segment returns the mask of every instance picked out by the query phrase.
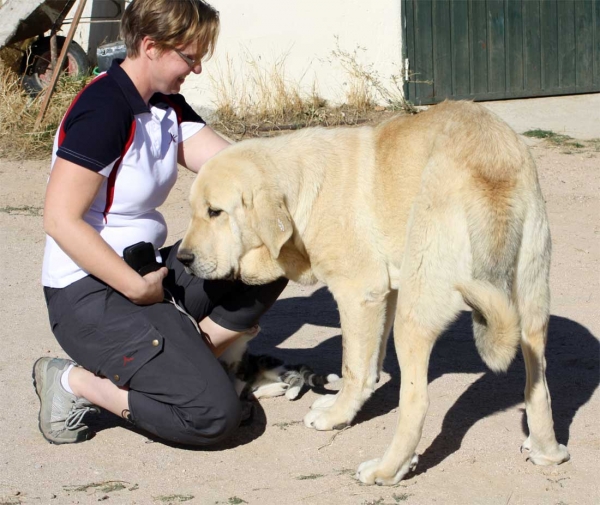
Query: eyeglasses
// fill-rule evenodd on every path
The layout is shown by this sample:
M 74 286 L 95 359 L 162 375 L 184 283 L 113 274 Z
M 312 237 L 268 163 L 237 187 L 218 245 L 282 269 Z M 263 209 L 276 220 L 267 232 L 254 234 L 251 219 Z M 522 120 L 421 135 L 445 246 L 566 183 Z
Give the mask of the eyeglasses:
M 188 56 L 179 50 L 175 48 L 173 48 L 173 52 L 174 50 L 187 64 L 192 69 L 199 65 L 201 61 L 201 59 L 193 59 Z

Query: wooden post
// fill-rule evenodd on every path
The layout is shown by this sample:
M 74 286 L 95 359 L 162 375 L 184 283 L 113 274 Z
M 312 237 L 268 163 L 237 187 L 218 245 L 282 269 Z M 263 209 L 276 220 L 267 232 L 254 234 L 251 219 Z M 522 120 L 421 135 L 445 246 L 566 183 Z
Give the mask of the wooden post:
M 77 8 L 60 54 L 54 67 L 51 80 L 44 92 L 45 93 L 41 108 L 35 123 L 34 128 L 37 131 L 48 107 L 49 102 L 55 88 L 63 64 L 66 58 L 69 46 L 73 39 L 75 31 L 82 15 L 87 0 L 81 0 Z
M 50 41 L 51 55 L 51 67 L 53 73 L 55 68 L 56 68 L 58 59 L 57 40 L 56 32 L 53 31 L 51 35 Z

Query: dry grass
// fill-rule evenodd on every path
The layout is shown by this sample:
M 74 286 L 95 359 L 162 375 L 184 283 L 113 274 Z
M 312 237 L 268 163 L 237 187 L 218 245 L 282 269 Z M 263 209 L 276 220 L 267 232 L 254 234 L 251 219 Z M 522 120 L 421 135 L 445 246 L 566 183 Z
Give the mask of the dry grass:
M 0 158 L 21 159 L 38 159 L 48 157 L 51 153 L 55 133 L 62 118 L 72 100 L 92 77 L 88 77 L 75 79 L 66 77 L 60 79 L 39 130 L 33 131 L 43 98 L 43 93 L 35 98 L 30 97 L 20 86 L 19 77 L 0 60 Z
M 314 84 L 310 93 L 303 93 L 299 83 L 288 79 L 285 72 L 286 54 L 272 63 L 263 63 L 246 53 L 245 63 L 236 69 L 231 59 L 227 58 L 224 66 L 217 66 L 214 72 L 208 75 L 218 100 L 214 103 L 215 111 L 211 126 L 231 138 L 237 140 L 247 136 L 256 136 L 284 130 L 290 130 L 319 125 L 329 126 L 345 124 L 356 124 L 361 121 L 362 112 L 350 106 L 330 107 L 318 93 Z
M 326 126 L 355 125 L 372 121 L 387 110 L 415 113 L 415 108 L 404 100 L 400 75 L 392 75 L 386 87 L 371 66 L 359 63 L 359 47 L 351 53 L 340 48 L 336 40 L 336 48 L 332 53 L 332 63 L 338 62 L 346 72 L 348 84 L 345 103 L 339 106 L 332 106 L 319 95 L 316 84 L 312 84 L 310 92 L 302 92 L 300 82 L 288 80 L 285 72 L 287 53 L 269 64 L 259 61 L 246 51 L 242 59 L 246 62 L 236 67 L 231 59 L 227 58 L 224 66 L 219 66 L 209 75 L 216 97 L 214 117 L 210 125 L 231 139 L 239 140 L 245 137 L 272 135 L 282 131 L 298 129 L 311 126 Z M 387 106 L 376 106 L 378 98 L 383 99 Z
M 365 112 L 375 106 L 375 96 L 376 90 L 373 85 L 373 72 L 372 65 L 367 65 L 360 63 L 360 52 L 366 49 L 358 47 L 351 52 L 344 50 L 339 47 L 339 42 L 336 37 L 336 48 L 331 52 L 334 59 L 331 63 L 338 62 L 346 72 L 348 78 L 346 94 L 346 103 L 360 111 Z
M 365 111 L 373 108 L 382 99 L 389 110 L 404 111 L 413 114 L 417 113 L 417 109 L 404 98 L 403 85 L 403 76 L 413 82 L 426 82 L 414 80 L 414 74 L 405 75 L 404 66 L 397 66 L 397 71 L 386 79 L 381 78 L 378 71 L 374 69 L 374 65 L 361 62 L 360 52 L 366 52 L 365 48 L 357 47 L 351 52 L 341 48 L 339 44 L 339 40 L 336 36 L 336 47 L 332 52 L 333 59 L 332 63 L 338 62 L 346 72 L 349 78 L 349 85 L 346 95 L 346 102 L 358 110 Z

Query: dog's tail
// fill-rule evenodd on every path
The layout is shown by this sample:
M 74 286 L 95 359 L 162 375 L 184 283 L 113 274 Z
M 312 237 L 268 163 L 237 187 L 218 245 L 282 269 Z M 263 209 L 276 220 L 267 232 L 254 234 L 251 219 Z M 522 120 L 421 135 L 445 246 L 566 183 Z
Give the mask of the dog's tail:
M 502 372 L 507 370 L 515 356 L 521 335 L 520 321 L 517 309 L 503 290 L 499 289 L 489 282 L 480 280 L 473 280 L 456 286 L 466 304 L 473 308 L 473 317 L 475 341 L 479 354 L 488 367 L 495 372 Z
M 464 300 L 473 310 L 472 318 L 476 345 L 479 353 L 488 367 L 495 372 L 506 371 L 514 358 L 521 339 L 520 304 L 516 295 L 516 271 L 524 238 L 523 230 L 528 211 L 528 203 L 539 197 L 531 192 L 532 181 L 535 176 L 535 165 L 524 144 L 508 126 L 481 108 L 476 108 L 474 115 L 487 127 L 472 129 L 475 133 L 469 145 L 486 145 L 486 135 L 479 135 L 480 130 L 487 130 L 489 125 L 497 141 L 495 145 L 499 152 L 489 152 L 477 147 L 478 156 L 469 158 L 472 179 L 470 180 L 464 203 L 471 250 L 471 276 L 457 287 Z

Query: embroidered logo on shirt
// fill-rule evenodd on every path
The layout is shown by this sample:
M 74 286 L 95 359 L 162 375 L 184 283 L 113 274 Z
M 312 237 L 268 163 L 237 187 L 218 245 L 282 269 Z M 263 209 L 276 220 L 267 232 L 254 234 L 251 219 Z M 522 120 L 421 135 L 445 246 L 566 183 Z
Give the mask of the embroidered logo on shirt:
M 172 133 L 170 133 L 171 139 L 171 140 L 173 143 L 177 143 L 177 135 L 175 135 Z
M 130 362 L 134 360 L 134 357 L 131 357 L 123 356 L 123 366 L 125 366 Z

